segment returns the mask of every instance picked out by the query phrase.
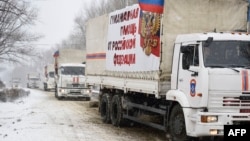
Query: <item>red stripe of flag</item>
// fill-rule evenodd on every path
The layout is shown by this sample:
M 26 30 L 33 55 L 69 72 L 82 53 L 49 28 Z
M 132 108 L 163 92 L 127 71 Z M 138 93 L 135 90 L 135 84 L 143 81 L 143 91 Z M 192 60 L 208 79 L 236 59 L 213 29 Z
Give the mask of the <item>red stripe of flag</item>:
M 106 53 L 93 53 L 91 54 L 87 54 L 86 58 L 89 59 L 105 59 L 106 57 Z

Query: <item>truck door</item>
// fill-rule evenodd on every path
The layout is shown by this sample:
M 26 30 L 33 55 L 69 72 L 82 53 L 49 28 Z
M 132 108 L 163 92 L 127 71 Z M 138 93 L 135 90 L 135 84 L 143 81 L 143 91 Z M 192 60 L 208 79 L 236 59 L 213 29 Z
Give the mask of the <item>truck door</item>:
M 205 101 L 207 97 L 201 93 L 205 90 L 207 90 L 207 86 L 205 82 L 207 81 L 207 77 L 206 79 L 207 74 L 206 70 L 200 66 L 201 55 L 201 51 L 199 48 L 199 44 L 193 44 L 191 45 L 181 46 L 180 60 L 178 72 L 178 80 L 177 85 L 178 89 L 184 93 L 189 101 L 190 105 L 193 107 L 198 107 L 203 106 L 207 103 Z

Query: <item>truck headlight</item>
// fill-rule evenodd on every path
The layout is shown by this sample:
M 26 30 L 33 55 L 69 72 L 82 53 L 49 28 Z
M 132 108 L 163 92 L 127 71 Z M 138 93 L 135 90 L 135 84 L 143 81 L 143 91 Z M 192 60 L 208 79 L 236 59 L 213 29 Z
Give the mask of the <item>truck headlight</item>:
M 213 122 L 217 122 L 218 120 L 218 116 L 210 115 L 201 115 L 201 122 L 208 123 Z
M 66 93 L 66 90 L 65 89 L 61 89 L 61 93 Z
M 81 92 L 85 94 L 90 94 L 91 92 L 91 90 L 89 89 L 83 89 Z

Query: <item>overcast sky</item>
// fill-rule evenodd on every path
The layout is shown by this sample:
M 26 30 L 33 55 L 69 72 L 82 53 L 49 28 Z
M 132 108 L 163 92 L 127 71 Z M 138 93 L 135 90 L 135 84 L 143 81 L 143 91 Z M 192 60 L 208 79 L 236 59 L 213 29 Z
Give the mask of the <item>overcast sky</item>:
M 44 35 L 44 38 L 43 38 L 36 43 L 34 45 L 40 49 L 45 50 L 55 46 L 57 44 L 61 43 L 61 41 L 67 38 L 70 34 L 73 29 L 74 25 L 74 20 L 84 6 L 85 5 L 91 2 L 91 0 L 29 0 L 32 2 L 33 6 L 37 8 L 39 10 L 38 13 L 38 21 L 35 27 L 32 28 L 33 32 L 38 32 Z M 0 71 L 0 80 L 2 80 L 6 81 L 11 78 L 13 68 L 12 64 L 6 63 L 1 62 Z
M 67 38 L 70 33 L 73 29 L 74 25 L 74 19 L 79 13 L 83 7 L 83 5 L 87 4 L 92 0 L 30 0 L 35 3 L 33 3 L 35 7 L 39 9 L 38 16 L 38 21 L 36 26 L 35 27 L 35 31 L 36 31 L 46 36 L 37 43 L 39 47 L 46 48 L 54 47 L 55 45 L 56 44 L 61 43 L 62 40 Z

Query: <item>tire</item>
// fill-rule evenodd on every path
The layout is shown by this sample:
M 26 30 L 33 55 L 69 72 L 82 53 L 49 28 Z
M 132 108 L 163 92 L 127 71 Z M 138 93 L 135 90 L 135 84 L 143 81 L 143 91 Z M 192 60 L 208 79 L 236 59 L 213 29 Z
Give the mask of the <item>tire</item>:
M 122 107 L 121 98 L 119 95 L 114 95 L 116 96 L 113 96 L 111 103 L 111 121 L 114 126 L 121 126 L 123 123 L 123 111 Z
M 48 91 L 47 85 L 48 84 L 44 83 L 44 90 L 47 91 Z
M 56 84 L 55 91 L 55 96 L 58 100 L 62 100 L 64 97 L 58 95 L 58 89 Z
M 175 105 L 172 109 L 172 111 L 170 117 L 169 126 L 169 130 L 172 141 L 190 141 L 191 139 L 191 138 L 187 136 L 186 131 L 185 121 L 183 111 L 180 105 Z
M 104 94 L 101 98 L 100 105 L 100 112 L 101 118 L 104 124 L 105 123 L 110 123 L 111 119 L 110 118 L 110 107 L 111 99 L 109 95 L 108 94 Z
M 55 98 L 58 98 L 58 93 L 57 84 L 55 87 Z

